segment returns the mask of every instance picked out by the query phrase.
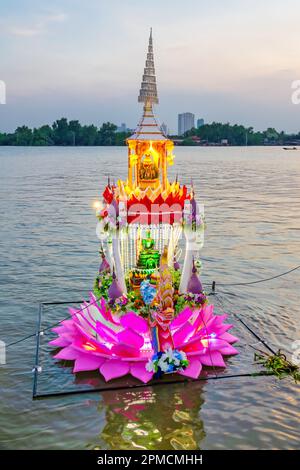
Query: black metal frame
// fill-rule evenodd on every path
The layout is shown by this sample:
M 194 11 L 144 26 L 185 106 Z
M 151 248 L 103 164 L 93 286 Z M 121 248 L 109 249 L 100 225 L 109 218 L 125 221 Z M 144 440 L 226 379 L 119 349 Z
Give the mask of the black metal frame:
M 73 301 L 69 302 L 61 301 L 56 302 L 42 302 L 39 304 L 37 321 L 36 339 L 35 363 L 33 381 L 33 389 L 32 398 L 33 400 L 68 395 L 82 394 L 98 392 L 103 392 L 117 390 L 126 390 L 140 388 L 145 388 L 151 386 L 183 383 L 182 384 L 204 381 L 232 378 L 253 377 L 260 377 L 273 375 L 272 372 L 263 371 L 255 373 L 246 373 L 210 376 L 206 377 L 200 377 L 196 379 L 187 378 L 183 377 L 170 379 L 166 377 L 162 380 L 152 380 L 146 384 L 142 383 L 139 383 L 132 385 L 127 384 L 123 386 L 117 385 L 107 386 L 102 388 L 98 387 L 86 389 L 70 390 L 38 394 L 37 392 L 38 378 L 39 370 L 38 372 L 40 343 L 40 337 L 42 317 L 43 307 L 49 305 L 69 305 L 81 303 L 84 301 Z M 251 329 L 241 318 L 237 317 L 237 318 L 249 332 L 273 354 L 275 354 L 272 348 Z

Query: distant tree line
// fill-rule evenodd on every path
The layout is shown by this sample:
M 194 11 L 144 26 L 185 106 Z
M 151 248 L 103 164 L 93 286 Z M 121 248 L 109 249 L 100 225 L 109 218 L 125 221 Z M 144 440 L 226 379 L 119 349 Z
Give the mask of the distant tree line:
M 181 144 L 184 145 L 195 145 L 199 144 L 199 139 L 202 144 L 218 144 L 227 141 L 229 145 L 262 145 L 266 144 L 283 145 L 286 143 L 300 141 L 300 132 L 297 134 L 287 134 L 283 131 L 279 132 L 273 128 L 269 128 L 265 131 L 254 131 L 253 127 L 246 127 L 237 124 L 231 125 L 228 123 L 222 124 L 224 123 L 213 122 L 213 123 L 204 125 L 198 128 L 199 129 L 193 128 L 184 134 Z
M 81 125 L 78 120 L 74 120 L 68 121 L 65 117 L 55 121 L 52 126 L 46 125 L 32 129 L 26 126 L 22 126 L 17 128 L 14 133 L 0 133 L 0 145 L 33 146 L 87 146 L 98 146 L 125 145 L 125 140 L 129 135 L 129 133 L 120 132 L 116 132 L 117 126 L 109 122 L 103 123 L 99 129 L 94 125 Z
M 0 133 L 0 145 L 35 146 L 112 146 L 125 145 L 125 140 L 131 134 L 124 132 L 116 132 L 117 128 L 115 124 L 109 122 L 103 123 L 99 129 L 94 125 L 81 125 L 78 120 L 74 120 L 68 121 L 65 117 L 53 122 L 52 126 L 46 125 L 32 129 L 26 126 L 19 127 L 12 133 Z M 193 128 L 182 137 L 172 136 L 178 139 L 178 143 L 182 145 L 198 145 L 200 144 L 215 145 L 223 144 L 227 141 L 229 145 L 262 145 L 267 144 L 282 145 L 292 143 L 300 143 L 300 132 L 297 134 L 287 134 L 283 131 L 279 132 L 273 128 L 269 128 L 265 131 L 254 131 L 253 127 L 246 127 L 237 124 L 233 125 L 214 122 L 213 123 L 204 125 L 197 129 Z

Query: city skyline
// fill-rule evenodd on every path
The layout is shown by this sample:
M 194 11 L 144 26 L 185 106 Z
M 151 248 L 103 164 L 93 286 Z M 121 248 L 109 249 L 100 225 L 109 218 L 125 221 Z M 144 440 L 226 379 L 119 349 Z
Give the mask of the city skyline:
M 189 112 L 186 112 L 178 114 L 178 135 L 181 136 L 185 134 L 188 131 L 195 127 L 195 116 L 193 113 Z
M 291 83 L 300 78 L 300 69 L 297 46 L 300 5 L 294 0 L 286 0 L 284 9 L 280 0 L 266 0 L 263 5 L 257 0 L 245 0 L 241 6 L 236 0 L 207 2 L 189 0 L 183 4 L 177 0 L 163 3 L 153 0 L 150 5 L 133 0 L 127 6 L 115 0 L 106 3 L 92 0 L 87 4 L 79 0 L 53 0 L 50 8 L 47 2 L 32 0 L 13 0 L 0 6 L 0 37 L 2 45 L 0 79 L 6 83 L 7 94 L 6 105 L 0 105 L 0 131 L 12 131 L 19 125 L 37 126 L 54 121 L 62 116 L 98 125 L 105 121 L 118 123 L 126 122 L 129 128 L 136 128 L 141 111 L 137 100 L 149 30 L 152 25 L 159 104 L 155 111 L 161 123 L 166 122 L 172 134 L 177 132 L 177 115 L 183 110 L 190 110 L 197 116 L 205 116 L 205 122 L 217 121 L 243 124 L 261 130 L 270 126 L 290 132 L 298 131 L 300 107 L 291 103 Z M 132 13 L 140 18 L 138 24 L 132 29 Z M 166 16 L 169 23 L 166 31 L 165 24 Z M 284 31 L 285 41 L 280 40 Z M 155 14 L 158 7 L 161 15 Z

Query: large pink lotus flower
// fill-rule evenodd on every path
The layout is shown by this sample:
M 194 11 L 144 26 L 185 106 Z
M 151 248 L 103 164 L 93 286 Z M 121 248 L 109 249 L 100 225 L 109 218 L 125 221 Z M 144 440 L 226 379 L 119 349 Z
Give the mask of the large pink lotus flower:
M 152 344 L 149 323 L 134 312 L 129 312 L 122 316 L 118 316 L 111 311 L 104 299 L 99 302 L 91 292 L 89 302 L 82 305 L 81 310 L 70 309 L 71 318 L 62 322 L 59 326 L 53 329 L 59 336 L 49 343 L 56 347 L 63 348 L 53 357 L 57 359 L 74 361 L 73 373 L 98 369 L 106 381 L 129 374 L 145 383 L 152 379 L 154 372 L 146 369 L 146 365 L 155 353 Z M 170 323 L 170 328 L 176 350 L 183 351 L 186 355 L 189 362 L 188 368 L 175 372 L 195 379 L 199 377 L 203 366 L 225 367 L 223 356 L 232 355 L 239 353 L 231 344 L 239 340 L 227 332 L 233 325 L 223 323 L 228 315 L 213 315 L 213 305 L 207 305 L 195 310 L 187 307 Z

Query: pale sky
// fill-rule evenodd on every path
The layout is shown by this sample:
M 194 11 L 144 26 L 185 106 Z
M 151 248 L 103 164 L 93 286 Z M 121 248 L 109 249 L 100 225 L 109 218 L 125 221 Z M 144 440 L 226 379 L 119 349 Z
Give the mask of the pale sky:
M 0 131 L 12 131 L 19 125 L 38 126 L 64 116 L 70 119 L 78 119 L 83 123 L 99 125 L 108 120 L 118 124 L 125 122 L 130 127 L 135 127 L 141 114 L 141 105 L 136 103 L 143 70 L 150 26 L 153 28 L 154 51 L 160 105 L 155 108 L 161 122 L 165 121 L 172 131 L 177 131 L 177 114 L 188 110 L 207 122 L 216 121 L 253 125 L 257 130 L 273 126 L 279 130 L 300 131 L 300 106 L 291 103 L 291 82 L 300 78 L 300 0 L 154 0 L 51 0 L 0 0 L 0 79 L 7 83 L 7 105 L 0 105 Z

